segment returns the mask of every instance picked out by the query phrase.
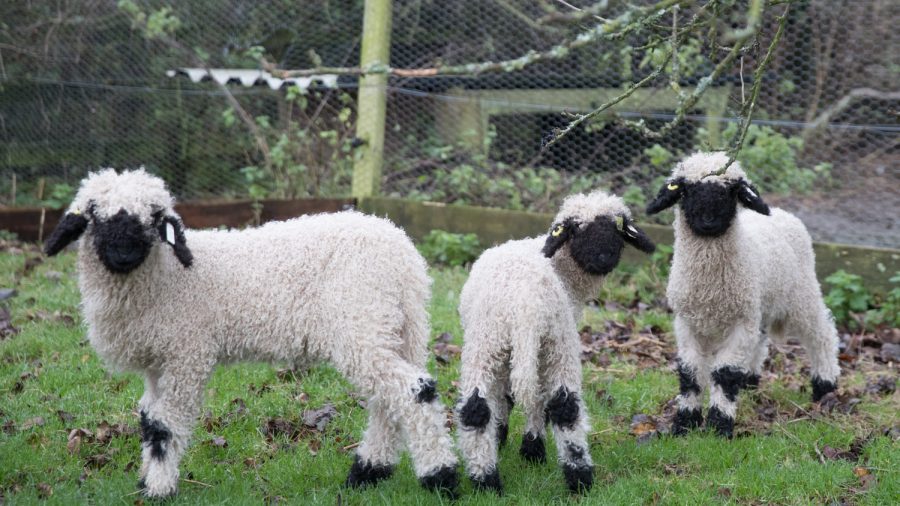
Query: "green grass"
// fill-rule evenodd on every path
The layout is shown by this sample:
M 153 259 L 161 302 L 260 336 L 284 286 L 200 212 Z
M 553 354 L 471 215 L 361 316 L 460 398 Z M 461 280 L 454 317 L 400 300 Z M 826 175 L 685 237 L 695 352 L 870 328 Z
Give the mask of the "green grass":
M 663 436 L 639 444 L 628 428 L 633 414 L 659 415 L 678 389 L 675 376 L 664 363 L 652 368 L 624 352 L 612 355 L 607 365 L 586 364 L 584 392 L 593 422 L 591 449 L 596 465 L 596 485 L 580 504 L 666 504 L 735 503 L 819 504 L 846 501 L 857 504 L 889 504 L 900 496 L 900 445 L 889 436 L 878 435 L 866 444 L 858 461 L 820 459 L 816 451 L 827 446 L 846 450 L 854 439 L 878 428 L 897 424 L 898 395 L 864 396 L 854 415 L 787 416 L 799 407 L 809 408 L 808 393 L 786 386 L 787 379 L 765 382 L 760 392 L 743 395 L 737 423 L 746 435 L 728 442 L 702 432 L 678 439 Z M 143 386 L 139 376 L 107 372 L 87 342 L 80 321 L 73 255 L 65 254 L 40 264 L 23 275 L 25 260 L 36 253 L 0 253 L 0 287 L 16 286 L 19 293 L 7 304 L 20 333 L 0 342 L 0 502 L 27 504 L 44 501 L 55 504 L 142 504 L 135 492 L 140 455 L 135 407 Z M 213 423 L 197 425 L 194 442 L 180 466 L 184 480 L 172 504 L 254 504 L 279 501 L 289 504 L 437 504 L 448 501 L 419 487 L 406 457 L 392 478 L 368 490 L 347 490 L 341 486 L 352 460 L 352 447 L 365 428 L 366 416 L 350 384 L 328 366 L 318 366 L 296 378 L 267 365 L 252 364 L 218 368 L 208 386 L 203 418 Z M 506 491 L 502 498 L 474 492 L 465 480 L 460 504 L 551 504 L 572 502 L 556 464 L 526 465 L 517 454 L 523 420 L 518 408 L 512 415 L 510 443 L 502 450 L 500 467 Z M 431 311 L 434 337 L 448 331 L 459 346 L 462 333 L 455 307 L 468 271 L 460 269 L 435 270 Z M 339 413 L 323 431 L 292 441 L 281 435 L 268 442 L 261 429 L 270 417 L 297 420 L 301 411 L 320 407 L 332 402 Z M 637 311 L 615 308 L 587 310 L 585 323 L 599 329 L 610 316 L 634 329 L 655 326 L 672 342 L 670 316 L 656 306 Z M 626 270 L 602 296 L 625 305 L 659 273 Z M 104 442 L 85 442 L 71 452 L 66 448 L 69 430 L 82 427 L 95 433 L 103 421 L 131 429 Z M 458 358 L 445 365 L 431 358 L 428 368 L 437 375 L 443 400 L 449 407 L 456 394 Z M 773 423 L 759 423 L 754 409 L 762 401 L 773 403 L 780 415 Z M 849 372 L 843 381 L 846 388 L 862 387 L 869 372 Z M 855 469 L 863 468 L 876 479 L 864 489 Z M 61 272 L 61 281 L 48 280 L 47 272 Z M 213 437 L 223 437 L 228 446 L 212 444 Z M 42 417 L 44 423 L 26 427 L 34 417 Z M 237 398 L 245 402 L 246 411 L 237 411 Z

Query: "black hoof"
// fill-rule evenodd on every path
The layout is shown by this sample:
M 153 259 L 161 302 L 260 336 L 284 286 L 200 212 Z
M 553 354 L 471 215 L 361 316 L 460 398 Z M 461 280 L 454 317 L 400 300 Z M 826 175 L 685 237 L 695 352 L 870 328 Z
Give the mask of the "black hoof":
M 445 466 L 428 475 L 424 476 L 419 479 L 420 483 L 424 488 L 437 491 L 453 499 L 458 498 L 457 489 L 459 483 L 459 479 L 456 466 Z
M 521 456 L 527 461 L 534 463 L 542 463 L 546 462 L 546 453 L 543 438 L 539 435 L 530 433 L 526 433 L 523 437 L 520 452 Z
M 502 485 L 498 469 L 495 468 L 488 473 L 482 476 L 472 476 L 470 477 L 476 489 L 495 492 L 499 495 L 502 495 Z
M 594 466 L 577 466 L 563 465 L 563 471 L 567 487 L 572 493 L 584 493 L 591 489 L 593 482 L 593 476 Z
M 373 464 L 369 462 L 363 463 L 359 456 L 357 455 L 351 468 L 348 476 L 345 482 L 345 486 L 358 488 L 368 486 L 376 483 L 391 476 L 393 472 L 393 466 Z
M 505 446 L 508 436 L 509 428 L 508 424 L 502 424 L 497 427 L 497 437 L 498 447 L 502 448 Z
M 700 426 L 704 420 L 700 409 L 695 409 L 691 410 L 687 409 L 679 409 L 677 412 L 672 424 L 671 433 L 674 436 L 681 436 L 685 435 L 691 430 Z
M 709 409 L 707 420 L 707 428 L 712 429 L 720 436 L 731 439 L 733 437 L 734 425 L 734 418 L 730 417 L 714 406 Z
M 760 375 L 756 374 L 750 374 L 747 378 L 745 384 L 745 388 L 750 389 L 758 389 L 761 379 Z
M 812 396 L 813 402 L 818 402 L 826 395 L 831 392 L 835 391 L 837 387 L 836 383 L 822 379 L 818 377 L 812 377 L 812 389 L 813 391 Z

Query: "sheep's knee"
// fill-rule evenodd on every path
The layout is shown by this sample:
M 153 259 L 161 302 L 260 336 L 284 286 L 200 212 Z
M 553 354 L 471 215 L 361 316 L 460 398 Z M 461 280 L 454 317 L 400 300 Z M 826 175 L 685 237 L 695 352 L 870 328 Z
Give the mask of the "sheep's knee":
M 710 402 L 710 407 L 707 419 L 707 427 L 715 430 L 717 434 L 729 438 L 733 436 L 737 397 L 740 389 L 746 387 L 749 377 L 749 373 L 735 366 L 721 366 L 711 373 L 712 384 Z
M 579 405 L 579 399 L 577 394 L 568 390 L 565 386 L 561 386 L 547 405 L 547 414 L 550 419 L 557 427 L 571 429 L 577 423 L 580 414 Z
M 179 473 L 178 469 L 179 457 L 175 447 L 173 432 L 160 421 L 149 418 L 145 412 L 141 411 L 141 427 L 143 460 L 141 476 L 138 486 L 146 496 L 154 498 L 164 498 L 174 495 L 177 491 Z
M 418 385 L 413 389 L 416 397 L 416 401 L 420 403 L 430 403 L 437 398 L 437 386 L 436 381 L 432 378 L 418 378 Z
M 485 398 L 479 396 L 479 389 L 475 388 L 465 404 L 460 409 L 460 421 L 463 429 L 485 430 L 491 418 L 491 411 Z
M 158 420 L 150 419 L 145 411 L 141 411 L 140 415 L 141 417 L 140 423 L 143 445 L 149 449 L 150 457 L 157 460 L 164 460 L 169 449 L 172 439 L 172 433 L 163 423 Z

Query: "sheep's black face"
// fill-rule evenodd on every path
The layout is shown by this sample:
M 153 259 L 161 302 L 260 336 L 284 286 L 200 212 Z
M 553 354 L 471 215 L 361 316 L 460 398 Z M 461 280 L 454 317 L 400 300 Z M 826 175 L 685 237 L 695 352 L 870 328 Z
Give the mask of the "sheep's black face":
M 116 214 L 106 219 L 93 219 L 93 244 L 100 259 L 108 270 L 115 273 L 126 274 L 140 266 L 149 254 L 153 241 L 154 233 L 153 229 L 149 230 L 143 226 L 138 218 L 122 209 Z
M 736 216 L 737 208 L 737 200 L 735 194 L 736 185 L 725 186 L 715 183 L 696 183 L 685 186 L 681 206 L 688 224 L 692 231 L 699 236 L 710 237 L 717 237 L 723 235 L 728 229 Z
M 578 266 L 588 273 L 594 275 L 605 275 L 612 271 L 619 262 L 624 245 L 624 241 L 614 220 L 606 216 L 600 216 L 579 231 L 572 237 L 570 247 L 571 256 Z

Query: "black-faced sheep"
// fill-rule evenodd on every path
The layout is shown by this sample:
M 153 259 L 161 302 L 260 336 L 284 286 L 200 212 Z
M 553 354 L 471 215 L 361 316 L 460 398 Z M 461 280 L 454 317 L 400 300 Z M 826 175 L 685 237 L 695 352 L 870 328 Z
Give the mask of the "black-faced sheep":
M 703 423 L 700 396 L 704 387 L 709 386 L 710 394 L 707 425 L 728 438 L 733 434 L 737 395 L 740 389 L 757 385 L 768 348 L 767 334 L 777 338 L 795 337 L 803 343 L 809 356 L 812 378 L 812 395 L 814 402 L 835 389 L 839 373 L 836 329 L 822 298 L 815 272 L 811 238 L 800 219 L 780 209 L 769 209 L 736 162 L 723 175 L 709 175 L 725 165 L 728 156 L 718 153 L 696 153 L 675 166 L 671 176 L 646 210 L 651 215 L 680 202 L 674 213 L 675 246 L 667 293 L 668 300 L 675 313 L 674 327 L 678 348 L 680 386 L 679 407 L 672 429 L 673 434 L 680 435 Z
M 577 328 L 585 302 L 596 297 L 603 277 L 617 265 L 625 242 L 645 252 L 653 252 L 654 244 L 632 222 L 630 212 L 621 199 L 598 190 L 587 195 L 579 194 L 566 198 L 547 237 L 512 241 L 487 250 L 475 263 L 461 294 L 459 310 L 464 331 L 460 384 L 461 400 L 457 408 L 458 442 L 470 476 L 478 488 L 502 490 L 497 463 L 497 446 L 505 441 L 508 429 L 508 418 L 513 399 L 524 408 L 526 423 L 520 454 L 529 461 L 545 461 L 544 432 L 548 421 L 552 424 L 559 459 L 568 487 L 573 491 L 592 487 L 593 466 L 586 436 L 590 425 L 581 392 L 581 344 Z
M 78 251 L 79 284 L 89 341 L 111 367 L 143 373 L 146 389 L 139 403 L 143 436 L 141 482 L 146 495 L 159 498 L 176 492 L 180 461 L 187 446 L 201 405 L 205 385 L 216 364 L 243 361 L 285 362 L 328 361 L 369 397 L 369 423 L 346 482 L 352 486 L 366 485 L 391 475 L 405 440 L 422 486 L 453 492 L 457 484 L 456 459 L 434 382 L 425 369 L 429 324 L 426 309 L 430 284 L 425 263 L 405 234 L 388 221 L 354 212 L 309 216 L 242 231 L 185 231 L 162 180 L 139 170 L 117 174 L 110 169 L 86 177 L 63 219 L 46 243 L 45 252 L 52 256 L 81 235 Z

